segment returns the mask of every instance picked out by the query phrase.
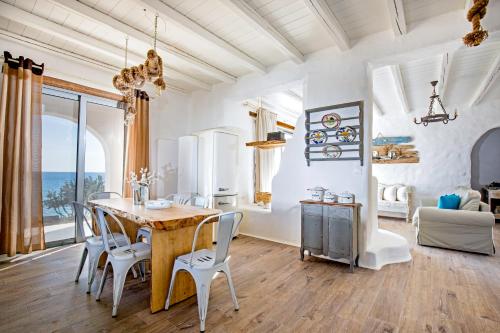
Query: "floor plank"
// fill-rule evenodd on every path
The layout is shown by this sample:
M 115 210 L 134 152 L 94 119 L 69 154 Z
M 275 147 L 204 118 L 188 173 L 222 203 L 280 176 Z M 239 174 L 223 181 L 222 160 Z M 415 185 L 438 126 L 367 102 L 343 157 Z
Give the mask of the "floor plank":
M 381 220 L 381 226 L 405 236 L 411 244 L 413 260 L 408 263 L 387 266 L 378 271 L 356 268 L 354 274 L 349 274 L 348 265 L 310 257 L 301 263 L 298 248 L 243 236 L 233 242 L 231 250 L 231 268 L 241 310 L 234 312 L 225 277 L 221 274 L 213 282 L 208 310 L 207 329 L 212 332 L 460 332 L 500 332 L 500 258 L 419 246 L 415 244 L 414 227 L 399 220 Z M 112 278 L 107 279 L 101 302 L 95 302 L 96 282 L 91 296 L 85 293 L 86 280 L 85 267 L 79 284 L 72 282 L 83 246 L 72 245 L 25 257 L 18 257 L 15 262 L 1 261 L 0 266 L 0 332 L 199 332 L 196 298 L 193 297 L 167 310 L 152 315 L 149 310 L 149 289 L 147 283 L 128 277 L 117 318 L 111 318 L 112 294 Z M 500 244 L 500 223 L 494 227 L 495 244 Z

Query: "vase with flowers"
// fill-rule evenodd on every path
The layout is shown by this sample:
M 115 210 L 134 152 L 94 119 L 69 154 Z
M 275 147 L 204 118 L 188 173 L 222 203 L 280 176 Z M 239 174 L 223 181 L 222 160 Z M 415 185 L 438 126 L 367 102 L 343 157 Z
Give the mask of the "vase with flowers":
M 130 171 L 129 178 L 127 181 L 130 185 L 132 189 L 133 205 L 144 205 L 149 199 L 149 187 L 157 180 L 157 176 L 152 172 L 151 172 L 146 168 L 140 168 L 140 173 L 141 175 L 139 179 L 134 171 Z

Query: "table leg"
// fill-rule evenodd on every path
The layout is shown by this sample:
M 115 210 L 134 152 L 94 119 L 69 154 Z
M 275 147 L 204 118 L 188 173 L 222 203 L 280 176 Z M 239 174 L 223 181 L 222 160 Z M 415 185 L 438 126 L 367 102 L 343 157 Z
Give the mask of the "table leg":
M 176 257 L 190 252 L 195 231 L 197 226 L 192 226 L 169 231 L 153 229 L 152 238 L 152 253 L 151 268 L 152 272 L 151 279 L 151 291 L 150 308 L 152 313 L 159 311 L 164 309 L 167 293 L 170 283 L 174 262 Z M 185 272 L 179 272 L 176 278 L 171 304 L 175 304 L 196 294 L 196 288 L 193 280 L 189 273 Z M 199 234 L 196 248 L 211 248 L 212 244 L 212 224 L 208 224 L 203 226 Z

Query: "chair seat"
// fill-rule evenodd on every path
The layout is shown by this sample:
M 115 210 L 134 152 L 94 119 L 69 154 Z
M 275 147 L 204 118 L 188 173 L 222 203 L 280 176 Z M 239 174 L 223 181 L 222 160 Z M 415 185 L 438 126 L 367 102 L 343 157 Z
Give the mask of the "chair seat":
M 150 244 L 140 242 L 131 244 L 130 248 L 121 247 L 111 250 L 112 255 L 115 260 L 128 260 L 132 259 L 135 254 L 135 258 L 139 259 L 144 258 L 142 259 L 151 258 L 151 248 Z
M 104 242 L 103 244 L 102 236 L 94 236 L 96 237 L 91 237 L 86 239 L 86 241 L 89 245 L 97 247 L 100 246 L 104 247 Z M 113 233 L 114 238 L 118 244 L 118 246 L 123 246 L 127 245 L 127 237 L 124 235 L 120 233 Z M 110 245 L 114 245 L 111 236 L 107 236 L 110 243 Z
M 216 251 L 205 249 L 194 251 L 193 255 L 192 266 L 197 269 L 210 269 L 214 267 L 214 264 L 216 255 Z M 184 264 L 189 266 L 191 257 L 191 253 L 187 253 L 189 254 L 181 255 L 175 259 Z

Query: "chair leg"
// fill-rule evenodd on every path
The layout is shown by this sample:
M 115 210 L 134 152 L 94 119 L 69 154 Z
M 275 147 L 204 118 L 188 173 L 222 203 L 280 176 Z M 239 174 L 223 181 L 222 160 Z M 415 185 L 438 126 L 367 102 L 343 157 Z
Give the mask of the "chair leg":
M 210 289 L 210 281 L 196 281 L 197 293 L 198 309 L 200 321 L 200 332 L 205 332 L 205 325 L 207 314 Z
M 116 317 L 117 315 L 118 306 L 120 302 L 127 273 L 128 270 L 120 270 L 122 271 L 117 270 L 116 273 L 114 270 L 113 283 L 113 304 L 112 317 Z
M 109 270 L 110 262 L 108 261 L 107 260 L 104 268 L 103 273 L 101 280 L 96 296 L 96 301 L 99 301 L 106 279 Z
M 172 273 L 171 280 L 167 297 L 165 304 L 165 310 L 168 310 L 170 303 L 171 297 L 175 283 L 175 279 L 178 271 L 178 269 L 174 263 L 174 268 Z
M 134 279 L 137 279 L 138 276 L 137 271 L 136 271 L 134 266 L 131 267 L 131 268 Z
M 79 266 L 77 272 L 75 279 L 75 282 L 78 283 L 80 275 L 81 275 L 82 270 L 85 263 L 88 252 L 88 250 L 86 246 L 83 251 Z
M 240 310 L 239 309 L 239 306 L 235 292 L 234 286 L 233 284 L 232 277 L 230 272 L 229 265 L 226 265 L 224 268 L 224 272 L 226 276 L 230 290 L 234 306 L 236 311 Z
M 98 264 L 99 264 L 99 257 L 94 258 L 91 256 L 89 256 L 89 270 L 88 283 L 87 294 L 90 294 L 91 292 L 91 287 L 95 278 L 96 273 Z

